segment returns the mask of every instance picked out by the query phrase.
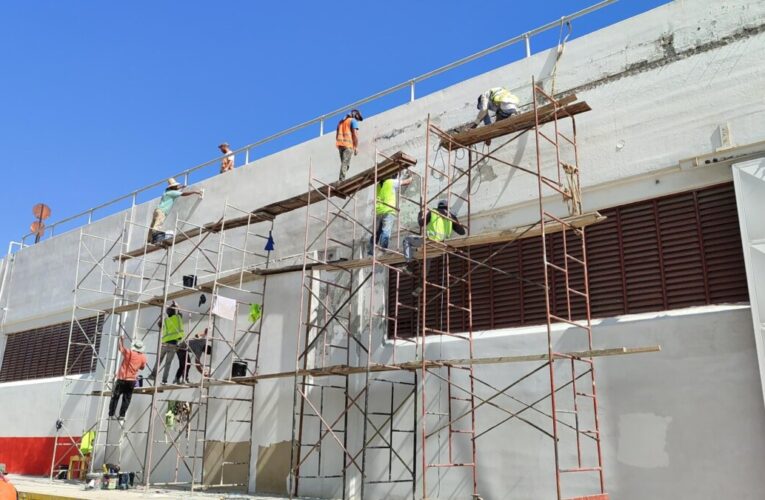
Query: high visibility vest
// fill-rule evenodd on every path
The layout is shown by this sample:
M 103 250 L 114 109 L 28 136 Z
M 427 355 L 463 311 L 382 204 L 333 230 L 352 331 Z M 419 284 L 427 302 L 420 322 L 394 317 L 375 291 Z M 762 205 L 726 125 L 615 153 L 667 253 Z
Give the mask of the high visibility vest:
M 336 145 L 339 149 L 341 147 L 348 148 L 354 148 L 352 133 L 351 128 L 352 117 L 348 116 L 342 120 L 338 123 L 336 137 Z
M 501 87 L 499 87 L 490 89 L 489 94 L 490 101 L 496 106 L 499 106 L 504 103 L 510 103 L 508 104 L 518 105 L 519 101 L 518 97 L 516 96 L 506 89 Z
M 163 331 L 162 342 L 165 343 L 173 341 L 181 340 L 184 336 L 183 322 L 182 317 L 178 314 L 174 314 L 176 315 L 165 318 L 163 325 Z
M 94 443 L 96 435 L 96 431 L 86 431 L 81 438 L 80 447 L 80 452 L 84 455 L 90 454 L 93 450 Z
M 396 212 L 396 201 L 395 180 L 389 179 L 377 184 L 376 197 L 376 214 L 381 215 L 388 214 Z
M 428 239 L 435 241 L 443 241 L 451 235 L 453 224 L 451 220 L 444 217 L 435 211 L 430 211 L 430 221 L 427 225 L 427 233 Z

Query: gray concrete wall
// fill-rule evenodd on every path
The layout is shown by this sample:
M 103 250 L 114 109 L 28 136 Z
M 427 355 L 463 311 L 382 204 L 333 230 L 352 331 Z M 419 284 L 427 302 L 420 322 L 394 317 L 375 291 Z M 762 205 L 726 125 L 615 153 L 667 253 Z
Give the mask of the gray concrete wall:
M 731 180 L 730 168 L 722 164 L 681 169 L 680 161 L 717 150 L 717 127 L 727 123 L 738 146 L 765 140 L 765 103 L 761 98 L 765 74 L 765 3 L 748 0 L 721 2 L 677 1 L 569 43 L 555 73 L 555 91 L 573 91 L 594 110 L 577 118 L 585 209 L 596 209 Z M 598 347 L 661 343 L 663 353 L 598 361 L 607 486 L 613 498 L 757 498 L 761 489 L 765 423 L 749 308 L 723 307 L 650 316 L 611 318 L 594 327 Z M 490 86 L 505 84 L 527 101 L 532 75 L 549 89 L 553 86 L 554 50 L 497 69 L 363 121 L 360 155 L 353 160 L 351 174 L 374 165 L 376 149 L 387 154 L 401 149 L 419 160 L 419 173 L 425 160 L 424 127 L 427 116 L 445 129 L 473 118 L 476 95 Z M 328 182 L 337 176 L 338 162 L 331 135 L 298 145 L 201 183 L 205 199 L 183 198 L 166 224 L 171 228 L 177 218 L 201 225 L 222 216 L 225 202 L 249 210 L 307 190 L 309 163 L 315 175 Z M 70 318 L 80 235 L 74 230 L 18 252 L 13 267 L 4 332 L 13 332 Z M 550 439 L 528 425 L 510 421 L 479 440 L 481 493 L 486 498 L 551 498 L 553 483 Z M 473 232 L 506 227 L 536 220 L 532 180 L 497 163 L 484 165 L 473 181 Z M 293 370 L 300 295 L 298 275 L 285 275 L 269 282 L 261 372 Z M 284 379 L 258 384 L 253 439 L 251 490 L 259 484 L 254 470 L 259 450 L 291 439 L 293 384 Z M 540 330 L 530 329 L 481 333 L 476 346 L 478 356 L 539 352 L 545 348 Z M 302 252 L 305 211 L 297 211 L 280 217 L 274 229 L 277 260 Z M 39 413 L 55 415 L 58 406 L 50 396 L 61 381 L 0 386 L 0 398 L 16 401 L 25 390 L 40 400 Z M 53 418 L 13 419 L 1 413 L 0 432 L 4 435 L 50 435 Z M 438 489 L 428 492 L 431 498 L 465 498 L 465 471 L 444 472 Z M 114 242 L 123 229 L 124 212 L 85 227 L 83 232 Z M 128 232 L 130 249 L 141 244 L 154 202 L 138 206 Z M 528 166 L 535 154 L 531 141 L 523 140 L 500 155 L 508 161 Z M 482 378 L 498 384 L 513 377 L 522 367 L 495 366 L 482 369 Z M 78 303 L 102 308 L 112 300 L 107 294 L 78 293 Z M 337 496 L 337 483 L 306 485 L 309 494 Z M 374 498 L 404 498 L 407 491 L 374 487 Z M 150 316 L 131 317 L 151 343 Z M 463 355 L 453 342 L 435 346 L 446 357 Z M 479 429 L 499 420 L 496 411 L 485 411 L 480 415 Z M 359 214 L 368 214 L 372 192 L 359 194 Z M 534 381 L 517 396 L 522 400 L 539 391 L 542 381 Z M 129 419 L 138 419 L 146 403 L 138 397 Z M 569 349 L 571 336 L 558 331 L 558 346 Z M 232 244 L 243 239 L 241 230 L 225 236 Z M 383 360 L 391 354 L 388 343 L 376 353 Z M 351 476 L 348 490 L 358 491 L 358 479 Z M 232 251 L 223 258 L 226 267 L 237 257 Z M 211 436 L 221 431 L 216 421 L 210 423 Z M 157 473 L 171 478 L 170 465 Z M 358 419 L 349 430 L 358 436 Z M 219 241 L 212 237 L 209 248 L 217 248 Z M 195 297 L 183 303 L 192 309 Z M 435 473 L 428 481 L 436 489 Z M 106 271 L 114 270 L 109 256 Z

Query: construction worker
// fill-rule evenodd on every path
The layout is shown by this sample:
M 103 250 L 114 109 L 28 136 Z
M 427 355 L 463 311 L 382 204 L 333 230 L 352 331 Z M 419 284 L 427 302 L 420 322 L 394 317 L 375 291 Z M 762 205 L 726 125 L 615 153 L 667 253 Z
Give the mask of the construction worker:
M 350 166 L 351 157 L 358 154 L 358 136 L 357 131 L 359 128 L 358 122 L 363 121 L 363 117 L 357 109 L 353 109 L 338 123 L 336 131 L 336 146 L 338 149 L 341 161 L 339 180 L 344 181 Z
M 209 371 L 204 368 L 206 362 L 205 360 L 205 356 L 212 356 L 212 343 L 205 338 L 208 334 L 208 330 L 206 327 L 201 334 L 196 334 L 194 339 L 188 340 L 188 346 L 194 355 L 195 358 L 194 363 L 197 370 L 203 377 L 209 376 Z M 185 369 L 185 374 L 186 382 L 188 382 L 188 373 L 191 366 L 191 360 L 188 360 Z
M 180 383 L 185 370 L 185 357 L 186 353 L 178 349 L 178 344 L 184 337 L 183 317 L 177 305 L 174 300 L 166 310 L 166 317 L 163 322 L 161 318 L 158 323 L 160 327 L 161 341 L 161 347 L 160 352 L 157 357 L 157 362 L 149 378 L 155 380 L 159 365 L 163 363 L 162 384 L 167 384 L 170 369 L 172 364 L 173 356 L 177 354 L 179 359 L 179 366 L 173 383 Z M 180 359 L 181 356 L 185 356 L 183 360 Z
M 149 243 L 153 242 L 162 233 L 161 229 L 167 215 L 178 198 L 184 196 L 196 195 L 203 196 L 203 191 L 183 191 L 185 186 L 180 185 L 174 178 L 169 178 L 167 187 L 160 200 L 158 207 L 154 210 L 149 232 L 147 237 Z
M 375 209 L 377 220 L 377 228 L 374 236 L 370 238 L 370 242 L 368 250 L 368 256 L 373 254 L 375 241 L 382 248 L 387 250 L 397 211 L 397 193 L 400 188 L 409 185 L 412 181 L 411 176 L 400 180 L 398 172 L 392 176 L 379 182 L 376 191 L 376 202 Z
M 141 340 L 137 340 L 133 341 L 130 349 L 126 348 L 124 344 L 124 335 L 120 335 L 118 342 L 118 347 L 122 357 L 122 361 L 118 370 L 109 405 L 109 419 L 114 417 L 117 405 L 120 398 L 122 399 L 118 420 L 122 423 L 130 403 L 138 372 L 146 367 L 147 361 L 144 351 L 144 346 Z
M 224 173 L 230 171 L 234 169 L 235 157 L 228 143 L 226 142 L 219 145 L 219 149 L 223 155 L 225 155 L 221 162 L 220 169 L 220 173 Z
M 427 214 L 423 221 L 422 211 L 418 215 L 418 223 L 420 227 L 426 224 L 426 238 L 433 241 L 443 241 L 451 237 L 453 231 L 462 236 L 466 234 L 466 229 L 460 224 L 456 215 L 452 212 L 449 209 L 447 200 L 440 200 L 437 206 L 437 210 L 428 209 Z M 419 236 L 409 235 L 404 238 L 403 245 L 403 252 L 407 262 L 406 268 L 409 272 L 413 272 L 412 264 L 413 254 L 413 249 L 423 246 L 423 239 Z M 412 296 L 419 296 L 422 289 L 419 284 L 412 292 Z M 426 260 L 424 270 L 427 275 L 428 269 L 428 263 Z
M 501 87 L 496 87 L 488 90 L 479 96 L 477 103 L 478 114 L 475 120 L 471 124 L 471 129 L 479 126 L 481 122 L 488 126 L 491 122 L 489 111 L 495 112 L 495 122 L 508 118 L 517 113 L 519 101 L 518 97 L 505 88 Z
M 454 213 L 449 211 L 447 200 L 440 200 L 437 206 L 437 210 L 428 209 L 424 222 L 421 211 L 418 215 L 418 223 L 420 227 L 426 224 L 426 231 L 427 239 L 434 241 L 443 241 L 451 237 L 452 232 L 462 235 L 466 234 L 465 228 L 460 224 L 458 219 Z M 421 247 L 423 242 L 422 237 L 418 236 L 410 235 L 404 238 L 403 245 L 403 253 L 408 263 L 413 259 L 413 248 Z

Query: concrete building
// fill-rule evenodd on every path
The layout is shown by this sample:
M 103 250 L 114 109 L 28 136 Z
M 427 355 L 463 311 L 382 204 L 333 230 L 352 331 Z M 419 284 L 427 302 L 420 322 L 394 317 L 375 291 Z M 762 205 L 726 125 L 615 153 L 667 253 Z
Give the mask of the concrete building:
M 765 158 L 765 4 L 752 0 L 679 0 L 569 42 L 559 60 L 555 49 L 538 53 L 364 120 L 359 155 L 353 159 L 350 175 L 373 166 L 381 153 L 401 151 L 417 159 L 420 173 L 426 158 L 425 127 L 428 118 L 445 130 L 474 119 L 476 97 L 490 87 L 504 84 L 528 104 L 532 78 L 561 95 L 575 94 L 593 109 L 576 117 L 584 212 L 601 211 L 608 219 L 587 229 L 594 338 L 597 348 L 661 345 L 662 352 L 596 359 L 606 491 L 615 499 L 674 498 L 761 498 L 765 483 L 765 407 L 763 400 L 765 291 L 761 280 Z M 50 375 L 63 369 L 72 314 L 84 322 L 114 304 L 105 292 L 120 263 L 112 257 L 142 246 L 156 199 L 13 251 L 3 262 L 0 392 L 0 459 L 13 472 L 43 475 L 50 471 L 55 435 L 78 437 L 97 414 L 99 398 L 84 395 L 90 390 L 89 371 L 99 380 L 105 368 L 84 357 L 69 360 L 81 369 L 80 381 Z M 96 457 L 121 462 L 122 470 L 140 470 L 149 448 L 157 461 L 152 472 L 152 482 L 183 482 L 203 470 L 209 484 L 246 481 L 250 492 L 286 494 L 293 432 L 294 377 L 261 380 L 253 388 L 221 386 L 210 389 L 206 412 L 206 446 L 200 450 L 188 436 L 173 442 L 166 433 L 123 435 L 112 423 Z M 188 197 L 178 202 L 165 227 L 173 227 L 177 217 L 187 229 L 242 214 L 229 207 L 251 210 L 307 191 L 309 167 L 314 176 L 333 182 L 340 166 L 331 133 L 194 184 L 206 191 L 203 199 Z M 476 439 L 479 492 L 484 499 L 556 498 L 553 447 L 549 437 L 516 418 Z M 533 223 L 538 219 L 537 184 L 505 164 L 489 161 L 478 167 L 471 190 L 471 233 L 478 234 Z M 246 340 L 241 352 L 258 357 L 259 374 L 295 371 L 298 333 L 301 328 L 301 271 L 270 275 L 257 343 Z M 510 289 L 493 288 L 479 300 L 491 301 L 491 317 L 475 329 L 475 349 L 477 357 L 547 352 L 546 330 L 531 313 L 534 305 Z M 304 208 L 279 215 L 273 227 L 275 267 L 301 263 L 307 216 Z M 131 311 L 83 326 L 84 330 L 118 332 L 117 321 L 156 346 L 159 307 L 139 313 Z M 470 498 L 471 484 L 465 470 L 429 471 L 427 498 Z M 344 479 L 302 480 L 301 496 L 359 497 L 362 481 L 350 466 Z M 423 497 L 419 482 L 366 484 L 367 498 Z M 135 395 L 124 427 L 144 431 L 148 428 L 150 395 Z M 350 303 L 359 333 L 365 329 L 369 296 L 388 294 L 383 279 Z M 523 372 L 516 364 L 499 364 L 484 368 L 480 378 L 498 387 Z M 522 139 L 499 156 L 514 165 L 531 165 L 535 158 L 534 145 Z M 220 233 L 203 243 L 220 252 L 220 266 L 232 271 L 245 256 L 221 244 Z M 388 363 L 393 346 L 383 324 L 374 328 L 375 359 Z M 164 263 L 149 259 L 152 269 L 130 268 L 131 281 L 161 282 Z M 207 309 L 196 294 L 177 299 L 193 323 Z M 359 219 L 370 222 L 375 193 L 369 188 L 356 196 Z M 570 328 L 557 324 L 554 329 L 555 350 L 570 351 L 584 347 L 567 339 Z M 418 445 L 400 437 L 393 447 L 419 469 Z M 350 417 L 343 435 L 358 450 L 364 421 Z M 181 270 L 203 274 L 194 239 L 183 244 L 190 257 Z M 434 347 L 444 359 L 465 357 L 459 342 L 445 340 Z M 496 408 L 478 413 L 477 432 L 500 422 Z M 580 495 L 594 484 L 592 476 L 567 483 L 567 496 Z M 239 308 L 236 320 L 217 326 L 234 337 L 250 311 Z M 522 388 L 516 397 L 529 402 L 543 389 L 543 380 Z M 226 233 L 230 245 L 246 246 L 247 231 L 239 227 Z M 416 359 L 415 344 L 396 345 L 403 361 Z M 114 340 L 100 344 L 102 360 L 113 358 Z M 197 470 L 187 471 L 174 455 L 191 456 Z M 176 390 L 161 397 L 187 401 L 190 390 Z M 246 304 L 246 291 L 218 292 Z M 222 344 L 212 354 L 219 361 L 232 355 Z M 404 405 L 401 416 L 416 413 L 413 399 Z M 83 273 L 86 260 L 93 261 L 91 282 Z M 256 294 L 264 285 L 260 280 L 244 287 Z M 369 455 L 369 471 L 384 459 Z M 454 206 L 459 218 L 467 217 L 466 206 Z M 323 403 L 342 406 L 344 402 L 328 397 Z M 406 212 L 401 219 L 411 225 L 414 213 Z M 433 447 L 434 461 L 447 451 Z M 83 247 L 83 234 L 97 242 Z M 399 462 L 393 474 L 407 475 Z M 63 430 L 55 429 L 61 413 Z

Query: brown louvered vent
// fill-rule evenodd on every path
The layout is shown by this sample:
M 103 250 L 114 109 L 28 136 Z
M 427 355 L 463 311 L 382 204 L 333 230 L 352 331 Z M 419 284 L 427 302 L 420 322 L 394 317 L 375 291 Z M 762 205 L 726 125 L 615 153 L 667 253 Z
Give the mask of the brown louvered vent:
M 734 191 L 732 183 L 720 185 L 602 210 L 607 220 L 587 228 L 587 253 L 592 317 L 603 318 L 623 314 L 668 310 L 698 305 L 749 302 Z M 545 322 L 545 294 L 539 284 L 543 279 L 540 237 L 506 244 L 481 245 L 470 249 L 471 258 L 502 270 L 497 273 L 481 267 L 471 273 L 473 330 L 482 330 L 541 324 Z M 434 329 L 458 331 L 466 326 L 466 315 L 453 310 L 448 322 L 441 312 L 446 296 L 436 290 L 429 290 L 427 326 Z M 416 329 L 416 301 L 411 295 L 413 278 L 401 277 L 399 299 L 404 305 L 398 307 L 398 337 L 411 336 Z M 552 272 L 551 277 L 553 312 L 558 316 L 567 317 L 566 287 L 561 274 Z M 560 267 L 564 264 L 562 234 L 547 235 L 548 258 Z M 453 305 L 464 306 L 467 302 L 466 286 L 456 282 L 450 288 L 449 299 Z M 446 257 L 433 259 L 430 269 L 430 280 L 441 283 Z M 582 269 L 570 263 L 570 288 L 584 290 Z M 572 318 L 583 318 L 586 314 L 584 300 L 571 295 Z M 453 275 L 464 276 L 465 261 L 453 256 L 449 260 Z M 568 236 L 568 254 L 581 259 L 581 248 L 573 237 Z M 395 287 L 389 287 L 390 315 L 395 314 Z M 394 335 L 392 321 L 388 333 Z
M 70 323 L 66 322 L 14 333 L 8 335 L 0 371 L 0 382 L 5 382 L 59 376 L 64 375 L 70 328 Z M 87 373 L 95 370 L 93 350 L 89 343 L 95 342 L 96 351 L 100 344 L 99 332 L 103 324 L 103 316 L 84 318 L 79 321 L 79 327 L 75 324 L 69 358 L 68 375 Z

